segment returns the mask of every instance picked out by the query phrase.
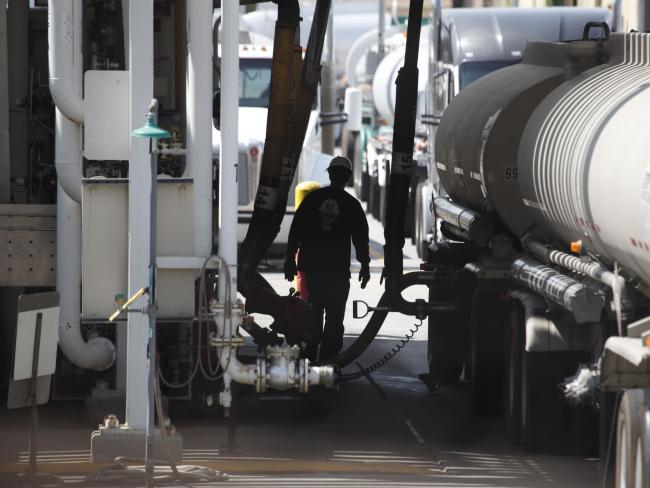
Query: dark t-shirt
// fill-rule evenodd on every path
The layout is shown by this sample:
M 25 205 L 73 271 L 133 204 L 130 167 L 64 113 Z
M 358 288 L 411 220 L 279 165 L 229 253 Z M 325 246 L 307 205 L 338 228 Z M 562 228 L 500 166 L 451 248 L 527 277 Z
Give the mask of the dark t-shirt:
M 344 190 L 331 187 L 326 187 L 311 192 L 303 201 L 296 212 L 291 227 L 289 235 L 287 255 L 292 257 L 300 249 L 298 264 L 298 269 L 304 272 L 322 272 L 334 275 L 343 275 L 350 276 L 351 240 L 355 247 L 357 259 L 362 263 L 369 263 L 369 243 L 368 226 L 365 214 L 359 202 Z

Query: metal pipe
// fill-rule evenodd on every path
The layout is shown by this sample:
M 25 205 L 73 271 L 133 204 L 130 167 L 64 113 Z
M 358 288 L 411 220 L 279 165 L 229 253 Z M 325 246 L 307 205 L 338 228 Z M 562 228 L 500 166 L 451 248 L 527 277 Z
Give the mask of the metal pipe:
M 83 68 L 82 47 L 82 0 L 53 0 L 48 2 L 48 8 L 49 22 L 48 26 L 49 64 L 49 86 L 54 102 L 61 112 L 69 119 L 78 123 L 84 123 L 84 110 L 82 94 L 82 72 Z
M 237 331 L 241 322 L 241 310 L 234 307 L 230 313 L 226 313 L 224 308 L 211 306 L 211 312 L 215 320 L 217 331 L 216 335 L 211 340 L 211 344 L 216 346 L 218 353 L 220 365 L 223 370 L 227 386 L 231 380 L 241 384 L 256 385 L 257 392 L 264 392 L 268 388 L 281 391 L 296 388 L 302 393 L 307 393 L 309 385 L 333 386 L 335 378 L 333 366 L 310 366 L 307 359 L 300 359 L 300 349 L 296 346 L 292 347 L 284 346 L 267 346 L 265 353 L 265 358 L 259 358 L 255 364 L 242 364 L 237 357 Z M 222 399 L 227 401 L 221 404 L 227 409 L 230 405 L 229 391 Z
M 55 110 L 55 164 L 58 182 L 68 197 L 80 205 L 81 202 L 82 157 L 81 138 L 81 129 L 80 125 L 64 116 L 57 106 Z
M 62 352 L 69 361 L 77 367 L 100 371 L 108 369 L 113 365 L 116 355 L 115 349 L 111 341 L 103 337 L 92 337 L 86 342 L 82 337 L 80 324 L 81 254 L 81 206 L 70 198 L 59 183 L 57 190 L 57 262 L 56 285 L 60 298 L 59 346 Z
M 49 25 L 48 25 L 50 89 L 56 105 L 55 116 L 55 164 L 57 172 L 57 266 L 56 283 L 60 298 L 59 346 L 67 359 L 77 367 L 101 371 L 109 368 L 113 365 L 116 356 L 114 344 L 104 337 L 94 337 L 86 342 L 82 336 L 80 323 L 81 245 L 81 179 L 82 175 L 81 130 L 79 123 L 83 121 L 83 102 L 81 95 L 82 62 L 81 55 L 81 0 L 54 0 L 48 3 Z
M 527 246 L 530 251 L 540 259 L 544 261 L 558 265 L 589 277 L 604 284 L 612 289 L 613 299 L 613 307 L 616 314 L 619 330 L 621 329 L 622 321 L 622 311 L 626 282 L 624 277 L 610 271 L 599 263 L 587 258 L 582 258 L 555 250 L 535 241 L 531 241 Z
M 237 234 L 238 200 L 237 168 L 238 160 L 238 139 L 239 73 L 238 65 L 239 59 L 239 9 L 235 2 L 225 2 L 222 8 L 222 27 L 221 54 L 222 58 L 221 85 L 221 120 L 229 122 L 221 125 L 221 137 L 219 167 L 219 226 L 218 247 L 220 256 L 226 261 L 230 271 L 232 296 L 236 298 L 237 288 Z M 222 303 L 225 297 L 226 285 L 224 281 L 225 273 L 220 273 L 219 292 L 219 298 Z M 210 72 L 213 66 L 210 62 Z M 211 120 L 209 126 L 211 130 Z
M 513 279 L 525 287 L 538 293 L 548 300 L 571 312 L 578 323 L 595 322 L 601 318 L 603 303 L 601 297 L 587 286 L 540 263 L 529 257 L 524 256 L 515 260 L 511 266 L 511 272 Z
M 130 142 L 129 161 L 128 215 L 129 221 L 129 250 L 128 279 L 129 297 L 149 284 L 149 264 L 150 242 L 149 230 L 150 218 L 150 196 L 152 181 L 150 166 L 149 140 L 132 137 Z M 150 101 L 153 97 L 153 0 L 130 0 L 128 6 L 129 55 L 130 77 L 130 119 L 131 131 L 143 125 Z M 148 315 L 141 313 L 130 313 L 127 317 L 127 374 L 126 421 L 130 428 L 145 430 L 147 423 L 147 411 L 148 399 L 147 390 L 149 366 L 145 352 L 149 341 L 149 324 Z M 140 298 L 133 308 L 146 307 L 146 299 Z
M 212 77 L 213 73 L 212 56 L 212 19 L 213 9 L 211 0 L 193 0 L 187 3 L 187 19 L 186 30 L 187 48 L 186 81 L 187 149 L 187 160 L 186 175 L 193 177 L 193 190 L 194 252 L 197 257 L 209 257 L 212 253 L 212 173 L 212 103 Z M 237 111 L 238 91 L 233 92 L 232 82 L 238 83 L 238 75 L 237 62 L 230 61 L 233 69 L 224 70 L 222 74 L 222 90 L 227 90 L 228 94 L 222 93 L 222 102 L 228 106 L 227 111 L 229 124 L 223 130 L 222 137 L 227 140 L 221 147 L 226 146 L 226 159 L 222 158 L 221 163 L 226 162 L 236 169 L 237 157 Z M 223 23 L 224 45 L 232 40 L 233 27 L 238 30 L 238 12 L 231 24 Z M 227 2 L 223 9 L 225 14 L 232 15 L 229 9 L 236 9 L 232 2 Z M 229 180 L 227 185 L 220 188 L 232 188 Z M 234 144 L 229 137 L 234 133 L 235 137 Z M 231 145 L 235 152 L 233 156 L 230 150 Z
M 535 256 L 544 261 L 558 265 L 568 269 L 590 277 L 612 288 L 624 286 L 625 282 L 623 277 L 610 271 L 599 263 L 587 258 L 587 259 L 575 256 L 549 248 L 540 243 L 534 241 L 529 243 L 527 247 Z
M 470 239 L 480 245 L 486 245 L 495 232 L 495 226 L 493 221 L 490 217 L 448 200 L 447 198 L 439 196 L 434 196 L 433 201 L 433 207 L 435 216 L 455 227 L 467 232 Z

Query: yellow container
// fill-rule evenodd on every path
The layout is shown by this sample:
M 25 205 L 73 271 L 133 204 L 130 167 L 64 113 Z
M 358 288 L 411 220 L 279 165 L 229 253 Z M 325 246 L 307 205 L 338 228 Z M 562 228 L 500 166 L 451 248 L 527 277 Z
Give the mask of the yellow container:
M 295 192 L 295 204 L 296 210 L 308 194 L 317 189 L 321 187 L 319 183 L 314 181 L 307 181 L 299 183 L 296 187 Z
M 314 181 L 307 181 L 297 184 L 295 191 L 295 208 L 297 209 L 309 193 L 321 187 L 319 183 Z M 301 298 L 306 301 L 308 298 L 308 291 L 302 274 L 299 270 L 294 280 L 294 287 L 299 293 Z

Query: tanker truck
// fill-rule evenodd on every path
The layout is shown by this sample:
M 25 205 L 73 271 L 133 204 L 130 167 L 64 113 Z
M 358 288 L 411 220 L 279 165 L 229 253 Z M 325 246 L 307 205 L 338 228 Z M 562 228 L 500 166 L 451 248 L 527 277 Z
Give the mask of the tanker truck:
M 589 21 L 611 22 L 611 13 L 608 9 L 588 8 L 557 8 L 537 9 L 515 8 L 480 8 L 441 9 L 439 0 L 431 0 L 431 16 L 420 43 L 416 143 L 413 157 L 416 163 L 409 191 L 409 208 L 406 218 L 406 230 L 421 257 L 431 237 L 430 194 L 438 186 L 435 172 L 428 171 L 434 152 L 432 148 L 438 123 L 448 103 L 463 89 L 486 74 L 520 61 L 528 40 L 565 41 L 580 38 L 585 23 Z M 373 110 L 367 107 L 365 131 L 358 131 L 347 138 L 348 157 L 356 163 L 354 181 L 357 195 L 367 201 L 369 213 L 384 223 L 388 180 L 390 171 L 392 125 L 396 99 L 395 84 L 398 72 L 404 61 L 403 35 L 389 32 L 386 44 L 389 51 L 378 65 L 365 90 L 367 104 L 373 104 L 375 116 L 368 116 Z M 360 56 L 351 51 L 347 61 L 348 71 L 358 70 Z M 363 78 L 356 74 L 348 78 L 363 82 Z M 364 49 L 365 43 L 361 39 L 358 44 L 360 49 Z M 346 107 L 346 112 L 359 112 Z M 361 145 L 357 140 L 368 141 Z M 394 38 L 402 38 L 401 44 Z
M 436 131 L 433 172 L 440 182 L 432 197 L 433 236 L 422 267 L 435 277 L 430 288 L 430 303 L 444 301 L 457 303 L 454 311 L 429 313 L 428 352 L 430 381 L 442 384 L 469 379 L 472 405 L 478 413 L 502 412 L 509 438 L 529 450 L 568 450 L 590 452 L 599 446 L 605 473 L 616 473 L 616 486 L 646 486 L 650 477 L 650 270 L 650 178 L 647 106 L 650 102 L 650 34 L 610 34 L 604 23 L 587 23 L 581 40 L 570 42 L 529 42 L 521 62 L 482 77 L 460 92 L 447 107 Z

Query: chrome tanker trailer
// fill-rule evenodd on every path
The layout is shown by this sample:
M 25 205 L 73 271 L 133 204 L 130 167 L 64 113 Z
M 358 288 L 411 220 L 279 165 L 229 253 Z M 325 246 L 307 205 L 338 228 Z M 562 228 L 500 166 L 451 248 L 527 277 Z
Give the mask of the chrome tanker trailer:
M 532 450 L 553 448 L 589 451 L 599 446 L 605 473 L 616 473 L 616 486 L 648 486 L 650 475 L 650 389 L 650 358 L 650 117 L 650 33 L 610 34 L 604 24 L 586 25 L 582 40 L 567 43 L 529 42 L 521 63 L 488 74 L 462 91 L 447 107 L 436 135 L 435 167 L 445 194 L 432 195 L 432 207 L 438 224 L 424 267 L 438 278 L 430 290 L 430 302 L 457 301 L 456 311 L 430 313 L 428 354 L 432 382 L 453 382 L 463 376 L 471 381 L 472 403 L 478 412 L 502 411 L 510 439 Z

